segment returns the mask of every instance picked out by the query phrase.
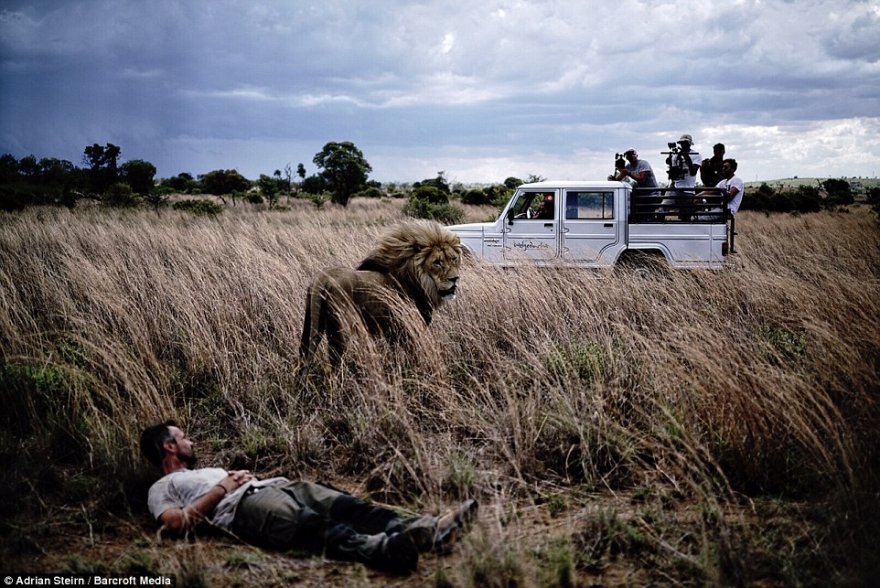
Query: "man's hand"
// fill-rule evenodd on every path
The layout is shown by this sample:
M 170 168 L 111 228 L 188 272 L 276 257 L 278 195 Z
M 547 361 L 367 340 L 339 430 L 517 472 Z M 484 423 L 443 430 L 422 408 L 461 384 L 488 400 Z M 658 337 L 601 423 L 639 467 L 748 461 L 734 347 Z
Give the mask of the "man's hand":
M 167 510 L 160 515 L 159 520 L 163 525 L 166 531 L 173 535 L 177 535 L 192 528 L 199 522 L 210 515 L 216 507 L 229 493 L 233 492 L 245 484 L 256 479 L 252 472 L 246 470 L 228 471 L 228 475 L 194 502 L 182 508 L 172 508 Z
M 222 487 L 228 493 L 234 492 L 237 489 L 248 482 L 255 479 L 253 473 L 247 470 L 228 471 L 228 474 L 218 485 Z

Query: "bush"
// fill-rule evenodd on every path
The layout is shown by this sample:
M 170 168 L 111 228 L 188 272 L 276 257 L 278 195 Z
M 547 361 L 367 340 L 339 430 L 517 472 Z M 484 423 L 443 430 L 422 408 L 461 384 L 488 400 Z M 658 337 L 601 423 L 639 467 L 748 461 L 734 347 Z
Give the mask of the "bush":
M 463 193 L 461 197 L 461 201 L 463 204 L 474 205 L 487 205 L 492 203 L 493 197 L 494 194 L 486 190 L 470 189 Z
M 211 200 L 205 199 L 188 199 L 177 202 L 172 206 L 174 210 L 186 211 L 196 215 L 216 215 L 222 213 L 224 209 L 221 205 Z
M 416 218 L 433 220 L 445 224 L 454 224 L 461 223 L 464 219 L 464 212 L 460 209 L 450 204 L 446 203 L 435 204 L 428 201 L 413 197 L 411 197 L 404 209 L 404 213 L 409 216 Z
M 413 190 L 411 197 L 416 199 L 425 201 L 432 204 L 446 204 L 449 200 L 447 193 L 432 185 L 421 185 Z
M 359 192 L 354 195 L 355 197 L 374 198 L 381 198 L 385 195 L 380 188 L 376 186 L 370 186 L 365 189 Z
M 123 183 L 117 183 L 110 186 L 104 194 L 101 200 L 102 204 L 106 206 L 122 208 L 135 207 L 142 203 L 141 197 L 134 193 L 131 187 Z

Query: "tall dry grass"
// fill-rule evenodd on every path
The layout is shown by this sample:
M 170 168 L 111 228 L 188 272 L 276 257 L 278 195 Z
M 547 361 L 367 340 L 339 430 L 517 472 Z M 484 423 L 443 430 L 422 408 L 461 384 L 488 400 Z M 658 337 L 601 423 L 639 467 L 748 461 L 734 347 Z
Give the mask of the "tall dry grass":
M 516 568 L 519 541 L 508 524 L 514 504 L 538 506 L 561 495 L 568 508 L 589 503 L 583 495 L 632 493 L 653 497 L 661 512 L 672 504 L 692 505 L 698 514 L 685 539 L 676 526 L 634 518 L 642 540 L 681 566 L 670 573 L 674 579 L 733 582 L 761 576 L 750 564 L 746 539 L 735 532 L 750 512 L 744 497 L 782 496 L 822 502 L 829 510 L 828 528 L 863 515 L 877 486 L 880 346 L 880 236 L 876 219 L 865 209 L 805 216 L 741 214 L 736 267 L 724 272 L 674 272 L 646 280 L 632 275 L 528 268 L 504 270 L 471 264 L 463 268 L 459 299 L 435 313 L 435 322 L 405 348 L 388 348 L 364 337 L 351 347 L 338 371 L 302 367 L 297 356 L 306 284 L 322 267 L 356 264 L 386 226 L 402 220 L 399 202 L 355 201 L 347 209 L 295 206 L 292 211 L 254 213 L 240 207 L 215 218 L 193 218 L 185 214 L 46 209 L 0 216 L 0 351 L 2 355 L 4 445 L 11 449 L 10 435 L 36 440 L 51 459 L 79 460 L 128 475 L 140 468 L 135 443 L 141 427 L 172 415 L 182 418 L 205 452 L 258 470 L 354 481 L 378 499 L 435 509 L 461 496 L 478 495 L 493 513 L 484 538 L 498 558 L 477 555 L 488 546 L 475 544 L 468 570 L 477 578 L 483 565 L 538 583 L 538 568 Z M 598 531 L 573 515 L 564 524 L 576 554 L 599 549 L 584 539 L 588 530 L 612 536 L 620 521 L 607 516 Z M 593 569 L 575 556 L 580 573 Z

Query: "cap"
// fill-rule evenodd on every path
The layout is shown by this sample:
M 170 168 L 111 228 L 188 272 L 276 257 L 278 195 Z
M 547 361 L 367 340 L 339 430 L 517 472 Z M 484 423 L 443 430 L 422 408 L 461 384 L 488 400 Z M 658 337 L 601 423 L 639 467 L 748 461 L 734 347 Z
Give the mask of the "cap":
M 631 153 L 637 154 L 637 152 L 635 148 L 629 148 L 624 151 L 624 155 Z
M 677 142 L 682 142 L 686 141 L 691 145 L 695 144 L 690 134 L 683 134 Z

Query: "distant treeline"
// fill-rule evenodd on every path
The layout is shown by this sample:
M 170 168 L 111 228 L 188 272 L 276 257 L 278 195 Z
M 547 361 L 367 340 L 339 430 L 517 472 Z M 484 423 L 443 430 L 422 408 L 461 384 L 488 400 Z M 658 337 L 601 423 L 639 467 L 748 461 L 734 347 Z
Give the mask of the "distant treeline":
M 466 204 L 502 206 L 522 180 L 511 176 L 498 184 L 477 188 L 451 187 L 441 170 L 436 177 L 411 184 L 382 184 L 367 178 L 372 169 L 360 150 L 352 142 L 330 142 L 312 159 L 319 171 L 309 176 L 301 162 L 294 171 L 290 164 L 256 180 L 247 179 L 234 169 L 216 170 L 195 177 L 188 173 L 157 180 L 155 166 L 147 161 L 137 159 L 119 163 L 122 149 L 112 143 L 87 145 L 83 152 L 83 168 L 65 160 L 28 156 L 18 159 L 9 154 L 0 156 L 0 210 L 12 211 L 35 205 L 55 205 L 73 207 L 81 200 L 88 199 L 113 207 L 152 206 L 157 210 L 170 204 L 175 208 L 203 214 L 215 214 L 239 201 L 276 208 L 282 197 L 308 199 L 320 208 L 327 200 L 346 207 L 351 197 L 391 197 L 408 198 L 405 213 L 416 218 L 429 218 L 448 223 L 460 222 L 464 217 L 463 210 L 453 205 L 453 200 Z M 740 209 L 770 212 L 815 212 L 852 204 L 855 197 L 849 183 L 842 179 L 827 179 L 814 185 L 774 188 L 765 183 L 747 190 Z M 880 188 L 869 188 L 866 193 L 867 200 L 880 214 Z M 170 202 L 170 194 L 189 195 L 193 198 Z M 215 195 L 222 204 L 199 196 Z M 542 180 L 539 176 L 531 175 L 525 182 Z
M 215 170 L 196 177 L 186 172 L 170 178 L 155 179 L 156 167 L 146 160 L 131 160 L 120 164 L 121 148 L 111 143 L 88 145 L 83 151 L 83 167 L 55 158 L 37 159 L 33 154 L 17 160 L 11 153 L 0 156 L 0 210 L 12 211 L 35 205 L 76 206 L 79 201 L 88 200 L 112 207 L 152 206 L 157 210 L 170 204 L 175 208 L 199 214 L 217 214 L 227 206 L 242 202 L 276 208 L 283 197 L 308 199 L 318 207 L 329 201 L 346 207 L 351 197 L 392 197 L 407 198 L 406 212 L 411 216 L 450 223 L 459 222 L 464 218 L 463 210 L 453 205 L 450 200 L 473 205 L 501 205 L 523 180 L 511 177 L 500 184 L 476 188 L 452 187 L 441 170 L 436 177 L 409 184 L 382 184 L 367 178 L 372 169 L 360 150 L 351 142 L 330 142 L 312 159 L 319 172 L 308 176 L 302 162 L 295 169 L 289 164 L 269 175 L 261 174 L 257 180 L 250 180 L 233 169 Z M 194 198 L 170 200 L 172 194 L 188 195 Z M 207 195 L 216 196 L 221 202 L 203 197 Z M 538 176 L 532 176 L 525 181 L 539 180 Z
M 774 188 L 764 182 L 757 188 L 747 188 L 740 210 L 753 210 L 767 212 L 796 212 L 801 213 L 818 212 L 824 209 L 833 209 L 855 203 L 855 196 L 848 181 L 841 179 L 827 179 L 823 181 L 816 180 L 816 185 L 800 185 L 790 188 L 784 186 Z M 866 190 L 866 201 L 880 212 L 880 187 Z

